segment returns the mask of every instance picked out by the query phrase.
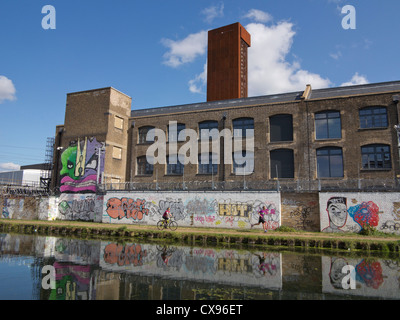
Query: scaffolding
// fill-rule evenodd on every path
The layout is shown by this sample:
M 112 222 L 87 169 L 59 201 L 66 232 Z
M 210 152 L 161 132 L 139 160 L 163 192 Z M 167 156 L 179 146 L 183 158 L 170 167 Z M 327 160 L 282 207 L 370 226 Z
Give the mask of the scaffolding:
M 41 171 L 40 184 L 41 188 L 45 189 L 48 193 L 50 190 L 51 178 L 53 163 L 54 147 L 55 139 L 52 137 L 48 137 L 47 139 L 45 156 L 45 160 L 43 168 Z

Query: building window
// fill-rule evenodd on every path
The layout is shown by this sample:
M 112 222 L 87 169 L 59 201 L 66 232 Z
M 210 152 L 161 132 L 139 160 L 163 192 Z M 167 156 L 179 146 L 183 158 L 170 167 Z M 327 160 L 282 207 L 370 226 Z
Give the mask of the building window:
M 168 125 L 168 141 L 170 142 L 185 141 L 186 139 L 186 137 L 182 138 L 183 139 L 178 139 L 179 135 L 180 132 L 185 129 L 185 124 L 179 123 L 176 124 L 176 123 L 171 126 Z
M 246 175 L 250 174 L 255 171 L 254 170 L 254 153 L 249 151 L 239 151 L 233 153 L 233 174 L 240 175 Z
M 154 166 L 147 161 L 147 157 L 146 156 L 142 156 L 137 158 L 137 175 L 152 175 L 153 173 Z
M 218 128 L 218 121 L 204 121 L 199 123 L 199 127 L 200 139 L 204 141 L 211 140 L 213 137 L 218 138 L 218 133 L 219 135 Z M 215 133 L 216 135 L 212 134 Z
M 341 121 L 340 112 L 336 111 L 327 111 L 325 112 L 316 113 L 315 116 L 316 140 L 328 139 L 341 139 Z
M 254 136 L 254 119 L 252 118 L 239 118 L 234 120 L 233 119 L 232 125 L 233 123 L 233 136 L 236 137 L 241 137 L 245 138 L 246 137 L 250 137 Z M 251 131 L 246 131 L 249 130 Z
M 154 131 L 152 132 L 153 134 L 148 134 L 151 129 L 155 129 L 154 128 L 153 126 L 147 126 L 139 128 L 138 133 L 139 131 L 138 138 L 138 144 L 142 144 L 154 142 Z
M 201 174 L 217 174 L 218 170 L 218 154 L 214 153 L 206 153 L 204 154 L 199 154 L 198 159 L 198 173 Z
M 176 155 L 170 155 L 168 156 L 167 157 L 167 175 L 183 175 L 184 171 L 183 159 L 178 159 L 178 156 Z
M 318 177 L 323 178 L 337 178 L 344 177 L 343 162 L 343 156 L 342 149 L 337 147 L 327 147 L 323 148 L 317 149 L 317 163 Z
M 122 149 L 118 147 L 113 146 L 113 150 L 112 157 L 115 159 L 121 160 L 122 158 Z
M 289 178 L 294 179 L 294 154 L 293 150 L 287 149 L 278 149 L 270 152 L 271 174 L 271 178 Z
M 374 144 L 372 145 L 366 145 L 361 148 L 362 158 L 362 169 L 392 169 L 390 146 L 388 145 Z
M 270 117 L 270 141 L 272 142 L 289 141 L 293 141 L 293 124 L 292 115 L 283 114 L 281 115 L 277 115 Z
M 122 131 L 124 122 L 123 118 L 116 116 L 115 115 L 114 123 L 114 127 L 118 129 L 121 129 Z
M 386 128 L 388 127 L 388 123 L 387 110 L 385 107 L 368 107 L 359 110 L 360 126 L 361 129 L 376 128 Z

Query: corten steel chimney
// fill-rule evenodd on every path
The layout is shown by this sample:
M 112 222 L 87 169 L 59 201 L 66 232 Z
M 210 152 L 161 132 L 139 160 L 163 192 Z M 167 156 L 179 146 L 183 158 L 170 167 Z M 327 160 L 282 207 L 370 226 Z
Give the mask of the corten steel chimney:
M 240 98 L 248 97 L 248 62 L 247 53 L 248 49 L 251 45 L 251 36 L 239 22 L 234 24 L 208 31 L 208 59 L 207 82 L 207 101 L 211 101 Z

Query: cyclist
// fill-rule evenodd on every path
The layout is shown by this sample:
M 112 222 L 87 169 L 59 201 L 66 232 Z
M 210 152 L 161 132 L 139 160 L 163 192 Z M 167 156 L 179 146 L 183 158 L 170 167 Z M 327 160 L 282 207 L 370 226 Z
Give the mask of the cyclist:
M 166 211 L 164 213 L 162 217 L 164 220 L 164 228 L 167 228 L 167 224 L 170 218 L 172 218 L 172 214 L 170 212 L 170 207 L 168 207 Z

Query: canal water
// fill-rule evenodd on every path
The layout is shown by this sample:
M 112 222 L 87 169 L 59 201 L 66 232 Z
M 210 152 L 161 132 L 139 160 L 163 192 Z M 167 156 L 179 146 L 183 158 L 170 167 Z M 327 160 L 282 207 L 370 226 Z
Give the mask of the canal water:
M 400 259 L 398 255 L 390 256 L 381 256 L 347 252 L 279 251 L 257 247 L 216 247 L 169 245 L 139 242 L 123 243 L 101 240 L 80 240 L 67 238 L 9 234 L 0 234 L 0 300 L 338 300 L 396 300 L 400 298 Z

